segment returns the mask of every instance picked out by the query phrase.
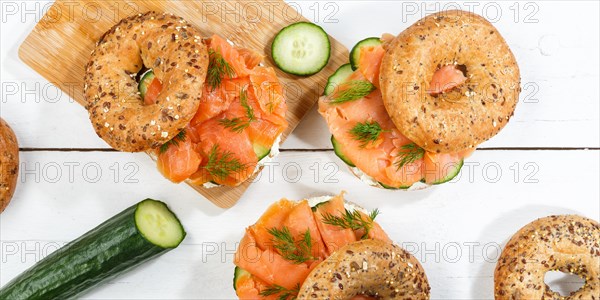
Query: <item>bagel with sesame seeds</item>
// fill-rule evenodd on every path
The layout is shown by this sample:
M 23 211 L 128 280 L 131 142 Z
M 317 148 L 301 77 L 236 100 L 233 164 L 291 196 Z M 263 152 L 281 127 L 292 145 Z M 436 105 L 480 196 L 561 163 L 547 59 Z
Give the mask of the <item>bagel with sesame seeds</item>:
M 180 17 L 168 13 L 148 12 L 122 20 L 103 35 L 97 43 L 86 66 L 84 93 L 86 104 L 90 119 L 97 134 L 112 147 L 120 151 L 137 152 L 159 147 L 175 137 L 193 118 L 199 106 L 209 61 L 207 48 L 201 37 L 201 32 Z M 153 104 L 146 105 L 138 92 L 137 74 L 146 69 L 151 69 L 162 84 L 163 88 L 156 98 Z
M 437 153 L 450 153 L 473 148 L 497 134 L 508 122 L 513 115 L 520 93 L 520 72 L 515 58 L 506 42 L 495 27 L 483 17 L 466 11 L 451 10 L 432 14 L 420 20 L 401 33 L 388 44 L 381 64 L 380 75 L 381 90 L 385 106 L 393 122 L 401 133 L 426 151 Z
M 509 241 L 502 252 L 497 263 L 494 275 L 495 291 L 495 299 L 599 299 L 600 293 L 600 224 L 594 220 L 575 215 L 559 215 L 542 218 L 532 222 L 519 230 Z M 545 284 L 544 277 L 547 271 L 558 271 L 575 274 L 584 279 L 585 283 L 582 288 L 565 297 L 551 290 L 549 286 Z
M 430 287 L 424 270 L 416 258 L 407 251 L 396 245 L 378 240 L 369 239 L 355 242 L 344 246 L 314 268 L 302 285 L 297 299 L 352 299 L 357 295 L 372 297 L 376 299 L 429 299 Z
M 8 124 L 0 117 L 0 212 L 1 214 L 10 202 L 14 193 L 18 177 L 19 163 L 19 148 L 16 136 Z

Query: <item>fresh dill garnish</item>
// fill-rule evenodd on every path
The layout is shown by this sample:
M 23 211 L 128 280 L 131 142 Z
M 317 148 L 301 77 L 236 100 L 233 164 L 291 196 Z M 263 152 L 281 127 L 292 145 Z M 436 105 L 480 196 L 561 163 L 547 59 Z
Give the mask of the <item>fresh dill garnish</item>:
M 208 156 L 208 162 L 203 168 L 213 177 L 219 179 L 223 179 L 231 175 L 239 172 L 245 169 L 246 165 L 242 163 L 236 158 L 233 155 L 233 153 L 226 151 L 220 152 L 218 145 L 214 145 L 211 150 Z
M 376 89 L 374 85 L 368 81 L 364 80 L 353 80 L 343 84 L 348 86 L 339 91 L 334 93 L 330 99 L 330 103 L 337 104 L 342 103 L 359 99 L 369 95 L 372 91 Z
M 241 105 L 246 111 L 246 119 L 240 117 L 230 118 L 232 119 L 226 118 L 220 119 L 219 122 L 220 124 L 234 132 L 239 133 L 249 126 L 255 119 L 254 111 L 252 107 L 248 104 L 247 97 L 247 92 L 244 88 L 244 90 L 240 91 L 240 101 Z
M 172 139 L 169 141 L 163 144 L 159 149 L 159 153 L 161 154 L 167 151 L 168 149 L 171 145 L 178 146 L 179 144 L 179 142 L 181 142 L 185 141 L 186 135 L 185 129 L 183 129 Z
M 300 284 L 297 284 L 294 289 L 288 289 L 283 287 L 279 285 L 273 285 L 269 286 L 265 289 L 260 292 L 259 295 L 265 297 L 273 295 L 279 295 L 278 300 L 292 300 L 296 299 L 300 289 Z
M 270 228 L 268 231 L 272 236 L 273 247 L 278 250 L 283 258 L 296 264 L 300 264 L 314 259 L 311 254 L 312 240 L 309 229 L 305 232 L 301 240 L 296 242 L 292 236 L 288 228 L 284 226 L 280 229 L 274 228 Z
M 363 218 L 362 214 L 357 210 L 351 211 L 346 209 L 342 216 L 335 216 L 330 213 L 323 215 L 322 218 L 323 223 L 335 226 L 346 229 L 359 230 L 363 229 L 364 233 L 361 239 L 366 239 L 373 225 L 375 219 L 379 213 L 378 209 L 371 211 L 367 217 Z
M 349 132 L 354 138 L 356 140 L 361 142 L 360 147 L 363 148 L 367 146 L 370 143 L 377 141 L 381 133 L 387 131 L 382 129 L 379 123 L 375 121 L 371 122 L 368 121 L 363 123 L 359 122 L 351 129 L 350 128 Z
M 402 149 L 398 154 L 398 159 L 395 163 L 397 170 L 401 169 L 403 167 L 408 164 L 412 163 L 418 160 L 423 158 L 425 151 L 423 148 L 421 148 L 414 143 L 410 143 L 405 145 L 401 147 Z
M 223 57 L 220 52 L 214 51 L 213 49 L 209 49 L 208 53 L 209 55 L 209 63 L 207 71 L 207 76 L 206 81 L 211 88 L 213 90 L 221 86 L 222 81 L 225 76 L 230 78 L 235 76 L 235 71 L 232 67 Z

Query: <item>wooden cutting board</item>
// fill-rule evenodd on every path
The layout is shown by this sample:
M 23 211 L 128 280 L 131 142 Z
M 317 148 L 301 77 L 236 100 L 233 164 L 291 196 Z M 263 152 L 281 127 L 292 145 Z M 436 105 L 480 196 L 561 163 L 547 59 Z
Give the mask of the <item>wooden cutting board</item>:
M 264 2 L 260 1 L 229 0 L 225 1 L 189 1 L 185 0 L 163 1 L 112 1 L 58 0 L 48 11 L 19 48 L 19 55 L 21 59 L 48 80 L 60 88 L 80 104 L 84 104 L 83 89 L 84 67 L 95 44 L 102 34 L 123 18 L 151 10 L 172 13 L 180 16 L 196 26 L 208 36 L 216 33 L 232 41 L 237 45 L 263 52 L 266 58 L 265 65 L 273 66 L 270 56 L 270 46 L 273 38 L 279 30 L 289 24 L 306 20 L 290 6 L 280 0 Z M 277 70 L 280 79 L 286 88 L 287 101 L 289 110 L 287 116 L 289 126 L 282 138 L 283 142 L 318 99 L 328 76 L 342 64 L 348 62 L 348 52 L 346 48 L 330 36 L 332 48 L 331 60 L 326 68 L 318 74 L 310 77 L 301 77 L 289 75 Z M 250 184 L 250 180 L 240 186 L 234 188 L 222 187 L 207 189 L 200 186 L 190 185 L 197 191 L 217 206 L 228 209 L 236 203 Z

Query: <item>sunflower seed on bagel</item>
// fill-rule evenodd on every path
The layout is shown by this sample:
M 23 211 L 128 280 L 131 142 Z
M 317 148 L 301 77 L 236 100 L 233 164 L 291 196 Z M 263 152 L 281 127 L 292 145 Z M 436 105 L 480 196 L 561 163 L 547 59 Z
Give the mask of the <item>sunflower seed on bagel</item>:
M 158 147 L 173 138 L 186 126 L 197 111 L 208 66 L 208 51 L 201 37 L 202 33 L 183 19 L 172 14 L 148 12 L 121 20 L 101 37 L 91 55 L 91 59 L 86 66 L 84 94 L 90 119 L 97 134 L 116 150 L 134 152 L 143 151 Z M 144 67 L 153 69 L 155 76 L 161 81 L 163 88 L 155 104 L 145 106 L 139 94 L 136 76 Z
M 516 60 L 507 44 L 496 28 L 481 16 L 465 11 L 453 10 L 432 14 L 420 20 L 401 33 L 386 46 L 386 52 L 382 61 L 380 76 L 380 82 L 385 106 L 397 128 L 405 136 L 427 151 L 441 153 L 451 153 L 475 147 L 498 133 L 507 123 L 514 113 L 520 91 L 520 73 Z M 451 78 L 453 74 L 457 79 L 449 80 L 447 90 L 436 87 L 440 82 L 436 78 Z

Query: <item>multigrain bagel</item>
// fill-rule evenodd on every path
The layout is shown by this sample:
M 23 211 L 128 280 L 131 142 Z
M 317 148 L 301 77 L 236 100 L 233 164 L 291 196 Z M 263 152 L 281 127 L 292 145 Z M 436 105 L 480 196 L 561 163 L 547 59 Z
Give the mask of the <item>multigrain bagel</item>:
M 385 106 L 398 130 L 405 136 L 427 151 L 441 153 L 449 153 L 475 147 L 498 133 L 507 123 L 514 112 L 520 91 L 520 75 L 517 63 L 510 49 L 496 28 L 481 16 L 464 11 L 454 10 L 441 12 L 423 18 L 398 35 L 386 48 L 380 71 L 380 83 Z M 461 82 L 433 80 L 434 76 L 439 70 L 457 73 Z M 447 77 L 441 71 L 435 78 Z
M 17 140 L 15 134 L 6 122 L 0 118 L 0 213 L 2 213 L 9 203 L 14 193 L 17 181 L 19 165 L 19 149 Z
M 527 225 L 518 231 L 510 240 L 504 249 L 498 261 L 494 275 L 495 287 L 495 299 L 599 299 L 600 293 L 600 224 L 593 220 L 574 215 L 561 215 L 542 218 Z M 551 290 L 544 282 L 546 272 L 555 270 L 575 274 L 584 279 L 586 285 L 566 298 Z
M 377 240 L 362 240 L 347 245 L 334 253 L 312 270 L 300 289 L 298 299 L 350 299 L 358 295 L 365 295 L 382 299 L 429 299 L 430 287 L 424 270 L 416 258 L 400 247 L 389 243 Z
M 102 36 L 93 51 L 89 62 L 86 66 L 84 93 L 90 119 L 98 135 L 116 150 L 135 152 L 158 147 L 175 137 L 190 121 L 198 109 L 209 61 L 207 49 L 198 30 L 183 19 L 172 14 L 148 12 L 122 20 Z M 136 76 L 144 67 L 153 69 L 155 76 L 162 82 L 163 88 L 155 104 L 145 106 L 138 92 Z

